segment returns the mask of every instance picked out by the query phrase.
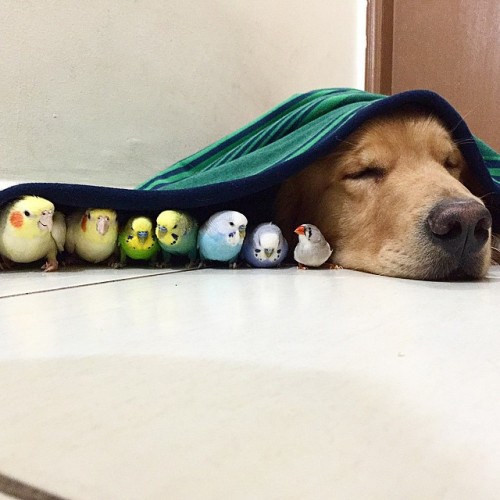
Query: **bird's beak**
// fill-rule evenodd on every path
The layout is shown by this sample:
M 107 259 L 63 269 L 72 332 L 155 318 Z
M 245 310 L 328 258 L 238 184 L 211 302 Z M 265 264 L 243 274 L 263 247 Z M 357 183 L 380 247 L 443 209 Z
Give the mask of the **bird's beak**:
M 305 230 L 304 226 L 300 225 L 302 226 L 297 227 L 293 232 L 299 235 L 303 235 L 305 234 Z
M 45 210 L 47 211 L 43 211 L 41 215 L 38 223 L 38 227 L 42 230 L 48 230 L 49 232 L 52 230 L 53 222 L 53 212 L 50 210 Z
M 108 230 L 110 225 L 110 220 L 106 217 L 98 217 L 98 222 L 97 220 L 96 228 L 99 234 L 104 235 L 106 234 Z
M 148 238 L 149 232 L 147 231 L 138 231 L 137 233 L 138 239 L 142 242 L 143 242 Z
M 159 225 L 158 224 L 157 228 L 160 234 L 161 233 L 163 235 L 167 233 L 168 231 L 168 230 L 165 226 Z
M 267 258 L 269 258 L 273 255 L 274 251 L 274 249 L 270 249 L 266 248 L 265 250 L 264 248 L 264 252 Z
M 241 238 L 244 238 L 246 234 L 246 226 L 242 225 L 240 226 L 239 227 L 239 234 Z

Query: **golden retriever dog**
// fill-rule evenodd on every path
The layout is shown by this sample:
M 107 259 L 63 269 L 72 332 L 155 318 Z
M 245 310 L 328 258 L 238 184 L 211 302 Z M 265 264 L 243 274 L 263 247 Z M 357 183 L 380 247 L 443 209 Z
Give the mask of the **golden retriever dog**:
M 293 231 L 299 224 L 310 223 L 318 226 L 333 249 L 331 262 L 346 268 L 383 275 L 416 279 L 437 280 L 463 278 L 477 279 L 485 276 L 491 260 L 491 216 L 481 199 L 470 192 L 480 193 L 457 146 L 446 128 L 437 118 L 417 109 L 407 110 L 370 120 L 352 134 L 330 155 L 314 162 L 282 185 L 276 199 L 275 220 L 282 227 L 289 242 L 294 242 Z

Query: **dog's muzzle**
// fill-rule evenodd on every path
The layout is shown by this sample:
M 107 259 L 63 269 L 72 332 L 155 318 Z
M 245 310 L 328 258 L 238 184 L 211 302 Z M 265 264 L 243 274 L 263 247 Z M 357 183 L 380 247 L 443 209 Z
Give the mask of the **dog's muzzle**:
M 447 262 L 441 261 L 442 265 L 450 270 L 458 270 L 460 274 L 476 276 L 480 262 L 484 257 L 484 248 L 490 239 L 490 231 L 492 224 L 492 218 L 490 212 L 479 201 L 468 199 L 448 199 L 437 203 L 431 210 L 426 220 L 428 236 L 432 243 L 439 248 L 441 256 Z
M 427 221 L 431 237 L 434 243 L 450 254 L 458 258 L 481 250 L 489 239 L 489 231 L 492 225 L 491 213 L 480 203 L 474 200 L 463 200 L 453 199 L 442 201 L 435 205 L 429 214 Z

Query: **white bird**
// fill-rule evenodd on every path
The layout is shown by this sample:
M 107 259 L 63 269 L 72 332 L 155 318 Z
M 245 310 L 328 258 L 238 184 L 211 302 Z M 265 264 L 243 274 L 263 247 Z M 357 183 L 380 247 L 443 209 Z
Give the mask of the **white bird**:
M 311 224 L 303 224 L 296 228 L 294 232 L 298 235 L 299 241 L 294 251 L 294 258 L 299 264 L 299 268 L 315 267 L 319 267 L 325 263 L 332 254 L 332 250 L 329 244 L 324 237 L 319 229 L 315 226 Z

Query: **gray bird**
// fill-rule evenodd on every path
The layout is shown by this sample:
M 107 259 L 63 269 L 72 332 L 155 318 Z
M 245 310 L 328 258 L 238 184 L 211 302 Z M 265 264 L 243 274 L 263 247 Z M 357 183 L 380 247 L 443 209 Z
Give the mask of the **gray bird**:
M 294 251 L 294 258 L 299 264 L 299 268 L 318 267 L 322 265 L 328 260 L 332 253 L 332 249 L 320 231 L 316 226 L 309 224 L 303 224 L 296 228 L 294 232 L 298 235 L 299 241 Z

